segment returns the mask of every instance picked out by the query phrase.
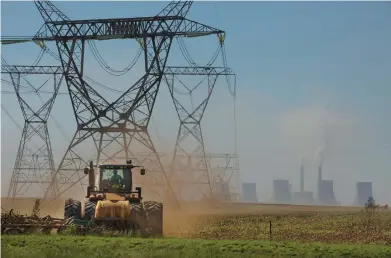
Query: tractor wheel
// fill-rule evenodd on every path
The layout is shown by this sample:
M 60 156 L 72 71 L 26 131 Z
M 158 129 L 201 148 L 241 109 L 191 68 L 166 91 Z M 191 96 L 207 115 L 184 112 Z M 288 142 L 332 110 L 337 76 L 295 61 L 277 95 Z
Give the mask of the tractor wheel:
M 95 214 L 96 207 L 96 203 L 89 201 L 88 200 L 85 204 L 84 217 L 85 220 L 89 220 L 90 221 L 94 218 Z
M 144 231 L 146 229 L 147 225 L 145 217 L 145 213 L 142 204 L 131 204 L 131 220 L 133 221 L 133 225 L 131 229 L 132 230 L 136 232 L 142 230 L 140 231 Z
M 162 236 L 163 234 L 163 204 L 159 202 L 151 201 L 147 201 L 145 202 L 144 203 L 144 208 L 146 213 L 148 224 L 148 226 L 151 230 L 154 235 Z
M 64 219 L 70 219 L 68 218 L 77 219 L 81 219 L 81 202 L 76 200 L 68 199 L 70 200 L 66 200 L 65 204 L 64 215 Z

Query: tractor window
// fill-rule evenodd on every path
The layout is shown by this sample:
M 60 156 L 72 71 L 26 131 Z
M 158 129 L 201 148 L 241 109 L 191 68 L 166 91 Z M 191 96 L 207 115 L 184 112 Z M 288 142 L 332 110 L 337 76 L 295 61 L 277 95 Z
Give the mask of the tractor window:
M 106 186 L 110 186 L 109 187 L 113 184 L 117 184 L 121 185 L 121 189 L 125 190 L 129 190 L 131 188 L 131 184 L 130 179 L 131 181 L 130 173 L 129 169 L 125 169 L 121 168 L 120 169 L 108 168 L 101 168 L 101 186 L 98 188 L 102 189 Z
M 103 169 L 102 174 L 102 180 L 110 180 L 115 178 L 119 178 L 123 179 L 123 169 Z M 118 172 L 116 173 L 117 175 L 114 174 L 114 171 Z

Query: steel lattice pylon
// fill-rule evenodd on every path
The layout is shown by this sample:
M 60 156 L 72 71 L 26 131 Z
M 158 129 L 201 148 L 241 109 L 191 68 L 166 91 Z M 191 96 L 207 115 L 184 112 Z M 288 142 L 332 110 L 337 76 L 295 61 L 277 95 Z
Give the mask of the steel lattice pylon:
M 216 83 L 218 76 L 222 75 L 227 76 L 235 74 L 229 68 L 217 67 L 166 67 L 165 74 L 165 80 L 168 86 L 180 123 L 172 161 L 172 170 L 170 176 L 170 181 L 175 185 L 175 189 L 181 194 L 184 188 L 186 192 L 191 192 L 192 198 L 211 198 L 214 194 L 213 178 L 210 169 L 208 160 L 205 152 L 204 141 L 201 128 L 201 121 Z M 175 88 L 175 80 L 177 76 L 196 76 L 194 75 L 206 76 L 208 87 L 201 102 L 194 105 L 192 100 L 192 107 L 186 108 L 184 103 L 178 97 L 178 89 Z M 190 94 L 200 86 L 202 81 L 194 86 L 184 85 L 183 81 L 179 81 Z M 189 143 L 195 139 L 195 143 Z
M 236 154 L 218 153 L 206 153 L 205 155 L 210 172 L 211 180 L 211 186 L 216 200 L 225 201 L 239 201 L 241 197 L 241 186 L 239 166 L 239 158 Z M 175 157 L 177 163 L 183 165 L 182 169 L 176 168 L 176 171 L 182 172 L 181 176 L 184 177 L 191 176 L 191 170 L 186 167 L 189 163 L 189 156 L 177 153 Z M 172 160 L 168 160 L 170 155 L 166 153 L 157 153 L 165 166 L 171 166 Z M 175 191 L 179 183 L 179 180 L 173 180 Z M 188 179 L 188 183 L 185 187 L 185 191 L 188 190 L 188 186 L 193 182 Z M 139 157 L 145 157 L 147 153 L 138 153 Z M 191 158 L 197 160 L 201 158 L 196 156 Z M 189 171 L 189 175 L 185 173 Z
M 52 181 L 55 171 L 51 145 L 47 124 L 48 118 L 57 95 L 63 76 L 61 67 L 57 66 L 12 66 L 4 64 L 3 59 L 2 68 L 2 73 L 6 73 L 10 75 L 13 86 L 25 120 L 14 168 L 8 193 L 8 197 L 14 198 L 21 196 L 33 185 L 37 186 L 50 198 L 55 196 L 57 191 L 57 186 L 56 181 Z M 54 91 L 52 96 L 45 102 L 41 99 L 43 105 L 38 109 L 34 109 L 22 96 L 20 90 L 20 85 L 21 77 L 28 74 L 39 75 L 53 75 L 54 83 Z M 38 95 L 40 91 L 40 87 L 34 88 L 34 90 Z
M 78 128 L 56 172 L 58 179 L 58 197 L 79 183 L 83 184 L 85 176 L 83 170 L 88 161 L 82 154 L 83 150 L 76 150 L 85 141 L 90 140 L 94 142 L 97 153 L 95 164 L 100 163 L 106 160 L 121 160 L 134 159 L 134 163 L 143 164 L 149 173 L 141 178 L 135 177 L 135 185 L 152 185 L 144 190 L 147 197 L 154 195 L 155 199 L 163 199 L 167 192 L 172 198 L 174 194 L 153 143 L 148 132 L 148 127 L 170 49 L 173 37 L 178 37 L 191 35 L 204 36 L 212 34 L 220 34 L 225 32 L 184 18 L 191 7 L 192 1 L 171 2 L 159 16 L 139 18 L 84 20 L 71 21 L 48 1 L 34 1 L 45 23 L 34 39 L 36 41 L 55 41 L 57 46 L 65 76 Z M 115 101 L 110 103 L 83 80 L 85 40 L 131 38 L 136 39 L 143 46 L 145 61 L 145 74 Z M 149 152 L 142 155 L 148 162 L 132 152 Z M 138 149 L 142 146 L 143 150 Z
M 225 154 L 209 153 L 207 156 L 212 178 L 213 180 L 212 184 L 213 188 L 214 196 L 217 199 L 225 201 L 240 201 L 241 189 L 239 169 L 239 157 L 234 154 Z

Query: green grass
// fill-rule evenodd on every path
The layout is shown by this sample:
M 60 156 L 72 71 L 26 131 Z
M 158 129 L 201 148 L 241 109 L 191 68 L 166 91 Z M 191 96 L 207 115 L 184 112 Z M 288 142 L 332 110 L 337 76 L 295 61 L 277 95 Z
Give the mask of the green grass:
M 391 246 L 371 245 L 347 245 L 315 244 L 288 242 L 275 242 L 248 240 L 207 240 L 185 239 L 163 238 L 157 239 L 122 237 L 73 236 L 49 235 L 1 235 L 2 257 L 9 258 L 23 258 L 27 257 L 38 258 L 88 257 L 95 258 L 99 257 L 103 258 L 140 257 L 239 257 L 357 257 L 391 257 Z

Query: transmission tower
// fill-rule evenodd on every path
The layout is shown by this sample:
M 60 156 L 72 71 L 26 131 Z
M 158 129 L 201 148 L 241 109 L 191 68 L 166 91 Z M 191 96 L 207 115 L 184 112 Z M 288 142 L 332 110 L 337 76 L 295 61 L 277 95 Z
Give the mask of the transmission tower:
M 202 135 L 201 124 L 202 119 L 219 75 L 229 76 L 234 74 L 229 68 L 217 67 L 173 67 L 169 66 L 165 68 L 164 77 L 169 89 L 180 123 L 172 161 L 172 172 L 170 175 L 170 180 L 176 187 L 177 191 L 181 192 L 181 188 L 185 188 L 186 192 L 192 192 L 193 195 L 198 194 L 195 198 L 212 197 L 213 193 L 213 181 L 205 152 L 204 140 Z M 204 77 L 207 81 L 207 91 L 203 92 L 203 99 L 198 103 L 193 103 L 192 94 L 196 90 L 200 88 L 203 80 L 194 86 L 185 85 L 180 79 L 176 80 L 177 76 L 196 76 L 196 75 Z M 192 102 L 190 106 L 185 104 L 178 96 L 182 94 L 175 83 L 178 80 L 189 94 Z
M 209 153 L 207 156 L 213 182 L 212 181 L 214 196 L 218 199 L 226 201 L 236 201 L 240 200 L 241 190 L 240 178 L 239 169 L 239 157 L 235 154 L 225 154 Z
M 56 181 L 52 181 L 55 171 L 54 163 L 50 139 L 47 124 L 48 118 L 57 95 L 63 76 L 61 67 L 57 66 L 12 66 L 4 64 L 4 59 L 2 65 L 2 73 L 9 74 L 19 103 L 25 120 L 23 129 L 8 193 L 8 197 L 14 198 L 22 195 L 33 185 L 37 186 L 45 193 L 47 193 L 46 197 L 51 198 L 55 196 L 57 191 L 57 186 Z M 50 98 L 45 102 L 41 98 L 42 106 L 38 109 L 34 109 L 22 95 L 20 82 L 23 75 L 53 75 L 54 85 L 54 91 Z M 30 84 L 36 94 L 39 96 L 41 87 L 35 88 Z
M 147 175 L 141 178 L 135 177 L 135 183 L 141 185 L 152 185 L 145 190 L 147 196 L 154 195 L 161 198 L 167 193 L 172 196 L 173 192 L 148 131 L 148 127 L 155 101 L 166 64 L 172 41 L 174 37 L 196 36 L 205 36 L 213 34 L 223 34 L 223 31 L 186 19 L 186 15 L 192 5 L 192 1 L 171 2 L 163 11 L 156 16 L 152 17 L 85 20 L 71 20 L 59 10 L 50 1 L 34 1 L 44 20 L 45 24 L 32 40 L 37 41 L 55 41 L 57 46 L 71 99 L 75 118 L 77 123 L 77 130 L 56 172 L 58 180 L 58 197 L 78 184 L 83 182 L 85 177 L 83 170 L 89 161 L 82 155 L 83 150 L 76 149 L 88 140 L 92 140 L 97 150 L 96 164 L 109 160 L 121 160 L 134 159 L 135 163 L 144 164 L 142 160 L 131 151 L 147 152 L 139 151 L 137 147 L 142 146 L 149 152 L 148 158 Z M 84 79 L 84 60 L 85 42 L 89 40 L 120 39 L 136 39 L 143 46 L 145 61 L 145 74 L 131 86 L 116 100 L 110 103 L 90 86 Z

